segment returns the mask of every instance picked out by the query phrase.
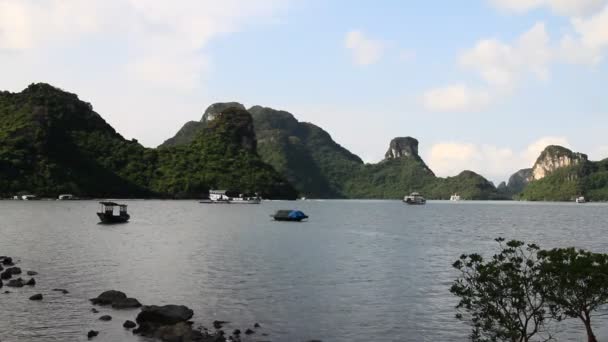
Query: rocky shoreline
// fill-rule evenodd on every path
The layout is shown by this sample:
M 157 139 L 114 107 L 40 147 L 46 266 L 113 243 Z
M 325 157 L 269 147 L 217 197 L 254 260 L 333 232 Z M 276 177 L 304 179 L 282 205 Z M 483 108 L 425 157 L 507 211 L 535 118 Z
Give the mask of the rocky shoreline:
M 201 325 L 196 326 L 192 319 L 194 311 L 186 306 L 173 304 L 165 305 L 143 305 L 137 298 L 129 297 L 123 292 L 116 290 L 108 290 L 89 300 L 93 306 L 90 311 L 93 315 L 101 312 L 95 306 L 108 307 L 114 310 L 140 310 L 132 320 L 115 323 L 121 324 L 124 329 L 132 330 L 132 334 L 167 342 L 241 342 L 244 336 L 259 336 L 266 342 L 268 334 L 263 332 L 262 327 L 259 323 L 252 323 L 250 327 L 243 329 L 235 329 L 228 333 L 223 329 L 229 322 L 216 320 L 211 323 L 211 327 L 207 328 Z M 25 272 L 19 267 L 15 265 L 19 262 L 10 256 L 0 256 L 0 289 L 9 288 L 14 290 L 5 290 L 3 294 L 17 293 L 19 288 L 36 288 L 37 284 L 33 276 L 38 275 L 36 271 L 29 270 L 24 273 L 31 278 L 25 280 L 19 276 Z M 44 293 L 27 294 L 31 301 L 44 301 Z M 90 330 L 84 333 L 90 341 L 94 339 L 101 333 L 96 330 Z M 69 291 L 65 289 L 53 288 L 46 292 L 58 292 L 68 296 Z M 100 316 L 99 320 L 109 322 L 113 320 L 111 315 L 105 314 Z

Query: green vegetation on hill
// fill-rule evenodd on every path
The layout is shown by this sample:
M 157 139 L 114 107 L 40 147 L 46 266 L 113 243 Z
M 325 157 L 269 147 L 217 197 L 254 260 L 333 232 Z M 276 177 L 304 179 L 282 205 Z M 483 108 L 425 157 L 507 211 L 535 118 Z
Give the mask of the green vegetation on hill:
M 315 125 L 298 121 L 289 113 L 259 106 L 255 106 L 249 109 L 253 117 L 256 134 L 258 138 L 259 153 L 263 159 L 288 179 L 301 193 L 311 197 L 320 198 L 342 198 L 346 196 L 344 188 L 345 181 L 358 172 L 363 166 L 361 159 L 335 142 L 327 132 Z
M 482 177 L 472 172 L 464 172 L 457 176 L 443 179 L 435 176 L 418 154 L 418 141 L 412 137 L 397 138 L 392 140 L 385 160 L 376 164 L 363 164 L 362 160 L 335 142 L 326 131 L 310 123 L 300 122 L 289 112 L 254 105 L 249 111 L 253 118 L 259 153 L 263 161 L 271 165 L 291 183 L 301 195 L 314 198 L 401 198 L 411 191 L 420 191 L 430 199 L 449 199 L 452 194 L 459 193 L 464 199 L 494 199 L 501 198 L 493 185 Z M 174 138 L 167 140 L 161 147 L 185 145 L 192 141 L 196 135 L 204 130 L 208 117 L 212 117 L 220 109 L 233 107 L 244 108 L 238 102 L 212 104 L 205 112 L 200 122 L 188 122 Z
M 226 115 L 221 115 L 189 144 L 160 150 L 145 148 L 135 140 L 127 141 L 100 117 L 88 103 L 80 101 L 76 95 L 65 92 L 46 84 L 33 84 L 22 92 L 14 94 L 7 92 L 0 93 L 0 195 L 6 196 L 25 191 L 44 196 L 55 196 L 60 193 L 72 193 L 79 196 L 114 197 L 197 197 L 210 188 L 230 188 L 242 191 L 260 192 L 264 196 L 274 198 L 295 198 L 297 192 L 272 167 L 264 163 L 257 154 L 251 116 L 244 110 L 230 112 Z
M 572 201 L 579 196 L 584 196 L 587 200 L 596 201 L 608 201 L 608 160 L 604 160 L 599 162 L 586 161 L 580 164 L 568 167 L 560 168 L 556 170 L 542 179 L 530 182 L 519 195 L 519 199 L 534 201 Z

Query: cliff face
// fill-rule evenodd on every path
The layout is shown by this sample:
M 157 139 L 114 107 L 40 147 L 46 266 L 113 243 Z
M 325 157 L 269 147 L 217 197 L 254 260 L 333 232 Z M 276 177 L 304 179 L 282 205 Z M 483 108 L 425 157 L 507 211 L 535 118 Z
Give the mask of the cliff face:
M 231 108 L 236 108 L 242 110 L 246 110 L 246 108 L 241 104 L 237 102 L 227 102 L 223 103 L 216 103 L 209 106 L 205 111 L 200 121 L 200 122 L 205 123 L 212 121 L 225 110 Z
M 532 168 L 532 180 L 539 180 L 544 178 L 559 169 L 583 164 L 588 161 L 587 155 L 580 153 L 575 153 L 570 150 L 560 146 L 550 145 L 541 154 Z
M 417 139 L 410 137 L 398 137 L 391 140 L 388 151 L 385 154 L 385 159 L 394 159 L 404 157 L 418 156 L 418 145 L 419 143 Z
M 510 195 L 514 195 L 520 193 L 533 179 L 533 168 L 528 168 L 524 169 L 518 171 L 511 176 L 508 181 L 503 190 L 510 194 Z

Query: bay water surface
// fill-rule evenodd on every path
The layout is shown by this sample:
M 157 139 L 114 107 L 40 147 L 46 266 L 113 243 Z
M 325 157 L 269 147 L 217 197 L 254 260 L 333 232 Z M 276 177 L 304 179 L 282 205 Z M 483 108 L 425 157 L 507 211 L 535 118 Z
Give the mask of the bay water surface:
M 213 320 L 231 321 L 225 330 L 246 329 L 258 321 L 262 327 L 244 341 L 306 341 L 314 339 L 325 341 L 467 341 L 470 328 L 454 318 L 456 298 L 448 291 L 457 274 L 450 265 L 463 253 L 479 252 L 489 256 L 498 249 L 494 238 L 519 239 L 540 244 L 544 248 L 573 246 L 608 253 L 608 204 L 594 204 L 499 202 L 430 202 L 425 206 L 407 206 L 398 201 L 328 201 L 264 202 L 260 205 L 212 205 L 189 201 L 126 200 L 132 219 L 128 224 L 100 225 L 95 213 L 99 208 L 97 201 L 0 201 L 0 255 L 13 256 L 23 270 L 37 270 L 36 288 L 6 289 L 0 290 L 0 341 L 85 341 L 87 330 L 100 330 L 96 341 L 144 341 L 121 327 L 125 319 L 134 320 L 138 310 L 118 311 L 103 307 L 96 315 L 87 299 L 109 289 L 121 290 L 145 304 L 184 304 L 195 311 L 194 323 L 210 327 Z M 585 337 L 582 325 L 574 321 L 550 327 L 557 341 L 583 341 Z M 311 217 L 308 222 L 298 223 L 273 222 L 269 216 L 277 209 L 301 209 Z M 608 319 L 599 317 L 594 324 L 598 341 L 608 340 Z M 40 292 L 46 297 L 40 302 L 29 301 L 28 296 Z M 114 317 L 109 323 L 97 319 L 104 313 Z M 71 292 L 66 295 L 50 290 L 63 287 Z

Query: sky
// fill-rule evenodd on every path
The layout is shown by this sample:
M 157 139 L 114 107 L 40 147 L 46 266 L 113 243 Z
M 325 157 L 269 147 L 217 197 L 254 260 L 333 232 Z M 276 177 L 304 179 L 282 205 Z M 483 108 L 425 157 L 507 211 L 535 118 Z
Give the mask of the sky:
M 393 136 L 413 136 L 419 140 L 421 156 L 439 176 L 453 176 L 466 169 L 477 172 L 498 184 L 515 171 L 532 165 L 544 146 L 556 143 L 587 154 L 594 160 L 608 158 L 608 98 L 602 81 L 608 79 L 608 0 L 468 0 L 462 1 L 428 0 L 174 0 L 0 0 L 0 89 L 18 92 L 33 82 L 45 82 L 74 93 L 87 102 L 127 139 L 136 138 L 145 146 L 154 147 L 173 135 L 188 120 L 199 120 L 205 108 L 214 102 L 237 101 L 249 106 L 262 105 L 292 112 L 298 120 L 312 122 L 327 130 L 337 142 L 368 162 L 381 161 Z

